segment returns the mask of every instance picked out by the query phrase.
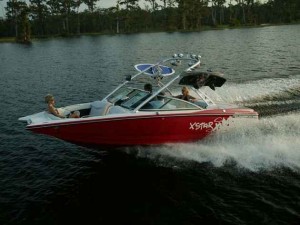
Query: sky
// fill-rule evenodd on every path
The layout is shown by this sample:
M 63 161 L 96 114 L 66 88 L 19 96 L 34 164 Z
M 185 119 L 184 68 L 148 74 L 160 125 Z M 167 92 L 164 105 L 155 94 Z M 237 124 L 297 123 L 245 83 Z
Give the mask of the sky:
M 100 7 L 103 8 L 108 8 L 116 5 L 117 0 L 100 0 L 99 3 Z M 5 11 L 4 6 L 5 8 L 8 0 L 0 0 L 0 17 L 3 17 L 5 15 Z

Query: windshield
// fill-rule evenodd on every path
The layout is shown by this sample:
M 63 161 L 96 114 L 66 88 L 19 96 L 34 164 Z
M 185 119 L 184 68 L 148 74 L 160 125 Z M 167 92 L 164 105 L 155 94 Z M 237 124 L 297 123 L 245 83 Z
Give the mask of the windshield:
M 134 109 L 148 98 L 151 94 L 148 92 L 136 89 L 137 90 L 135 90 L 131 92 L 127 95 L 127 99 L 124 100 L 121 104 L 121 106 L 130 109 Z
M 200 109 L 196 105 L 189 102 L 174 98 L 170 97 L 166 97 L 160 96 L 158 94 L 157 98 L 155 98 L 151 100 L 141 108 L 142 111 L 153 110 L 168 110 L 166 111 L 175 110 L 191 110 Z
M 130 109 L 134 109 L 144 101 L 151 95 L 149 92 L 138 89 L 125 87 L 122 87 L 106 99 L 109 101 L 109 102 L 114 104 L 115 105 L 119 105 L 125 108 Z
M 127 95 L 134 90 L 132 88 L 124 87 L 123 87 L 117 90 L 117 91 L 107 98 L 107 101 L 116 105 L 119 105 L 120 103 L 128 98 Z

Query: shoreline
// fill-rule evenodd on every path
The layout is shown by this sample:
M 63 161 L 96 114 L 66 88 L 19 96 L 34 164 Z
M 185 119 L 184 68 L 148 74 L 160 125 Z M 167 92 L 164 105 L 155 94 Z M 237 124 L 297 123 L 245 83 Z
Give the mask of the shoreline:
M 16 37 L 0 37 L 0 44 L 3 43 L 12 43 L 27 44 L 31 44 L 33 41 L 46 39 L 61 38 L 70 38 L 84 36 L 90 36 L 111 35 L 118 35 L 142 33 L 148 33 L 167 32 L 171 33 L 176 32 L 197 32 L 215 30 L 235 29 L 254 28 L 264 27 L 275 26 L 292 25 L 296 25 L 300 24 L 300 22 L 298 23 L 277 24 L 268 24 L 254 25 L 234 26 L 225 25 L 221 26 L 213 27 L 207 26 L 203 26 L 203 28 L 198 30 L 164 30 L 154 31 L 156 30 L 148 31 L 122 33 L 109 32 L 89 33 L 74 34 L 64 35 L 59 35 L 39 36 L 33 36 L 30 42 L 26 42 L 26 43 L 16 41 Z

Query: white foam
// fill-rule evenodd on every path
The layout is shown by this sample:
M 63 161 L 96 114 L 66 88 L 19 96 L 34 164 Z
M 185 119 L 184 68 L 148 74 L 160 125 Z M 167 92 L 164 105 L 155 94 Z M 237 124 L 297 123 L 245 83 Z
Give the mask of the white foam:
M 160 157 L 167 156 L 173 158 L 199 162 L 199 163 L 208 162 L 217 167 L 221 167 L 228 164 L 228 162 L 234 162 L 238 167 L 252 171 L 269 170 L 273 170 L 280 167 L 286 167 L 300 172 L 300 112 L 277 116 L 261 118 L 257 123 L 245 123 L 235 124 L 235 128 L 231 129 L 226 132 L 218 132 L 214 135 L 207 138 L 196 143 L 169 145 L 154 149 L 140 149 L 138 157 L 145 157 L 156 160 Z M 227 84 L 227 87 L 217 91 L 215 95 L 219 95 L 228 102 L 242 101 L 241 102 L 253 99 L 265 98 L 265 96 L 275 95 L 280 92 L 284 92 L 283 90 L 297 89 L 300 77 L 285 79 L 268 79 L 239 84 Z M 176 163 L 171 164 L 163 160 L 159 160 L 165 165 L 174 167 Z
M 271 96 L 275 96 L 279 93 L 281 94 L 288 90 L 293 89 L 299 89 L 300 84 L 300 80 L 298 77 L 295 77 L 286 79 L 287 78 L 268 79 L 253 81 L 246 83 L 227 83 L 226 89 L 225 86 L 219 90 L 217 90 L 220 96 L 227 101 L 232 102 L 240 101 L 240 102 L 249 100 L 254 99 L 259 99 L 260 97 L 264 97 L 269 96 L 271 99 Z
M 182 159 L 201 163 L 208 162 L 217 167 L 221 167 L 228 164 L 228 162 L 234 162 L 237 167 L 253 171 L 268 170 L 273 170 L 282 167 L 287 167 L 293 170 L 300 171 L 300 123 L 298 122 L 300 118 L 300 114 L 292 114 L 288 115 L 262 119 L 256 124 L 236 124 L 236 127 L 227 132 L 220 132 L 213 136 L 205 140 L 200 141 L 196 143 L 170 145 L 164 146 L 158 149 L 148 149 L 146 154 L 142 148 L 138 157 L 146 157 L 150 159 L 157 160 L 158 156 L 165 156 L 177 159 Z M 163 165 L 175 167 L 174 163 L 169 163 L 164 160 Z

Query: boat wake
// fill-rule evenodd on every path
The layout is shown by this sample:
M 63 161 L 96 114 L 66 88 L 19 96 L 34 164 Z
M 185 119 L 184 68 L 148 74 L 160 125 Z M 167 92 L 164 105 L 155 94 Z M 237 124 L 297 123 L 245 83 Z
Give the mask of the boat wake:
M 281 79 L 269 79 L 261 80 L 253 82 L 246 84 L 230 84 L 231 87 L 226 89 L 228 91 L 218 94 L 228 99 L 233 103 L 251 108 L 257 111 L 261 117 L 271 116 L 280 114 L 284 114 L 292 112 L 296 112 L 300 110 L 300 79 L 296 77 L 295 78 Z
M 252 83 L 245 90 L 245 83 L 242 88 L 237 85 L 233 85 L 229 88 L 230 92 L 217 93 L 228 100 L 231 95 L 231 102 L 253 107 L 260 112 L 260 120 L 256 123 L 247 124 L 243 121 L 241 124 L 235 123 L 235 126 L 228 131 L 216 133 L 210 137 L 196 143 L 186 144 L 166 145 L 159 148 L 149 148 L 138 151 L 138 157 L 145 157 L 154 160 L 161 165 L 166 166 L 177 167 L 183 160 L 186 167 L 186 162 L 209 163 L 216 167 L 220 167 L 229 165 L 233 165 L 239 168 L 256 172 L 264 170 L 272 170 L 280 168 L 288 168 L 295 171 L 300 171 L 300 152 L 299 148 L 300 144 L 300 110 L 300 86 L 294 85 L 300 81 L 290 80 L 283 82 L 280 80 L 274 81 L 269 79 L 264 83 L 260 82 L 260 86 Z M 242 99 L 238 96 L 245 96 L 239 93 L 249 89 L 253 95 L 248 94 L 248 98 Z M 277 87 L 272 89 L 271 87 Z
M 186 166 L 191 162 L 212 164 L 215 168 L 230 165 L 255 172 L 283 168 L 288 168 L 294 171 L 300 171 L 300 153 L 299 149 L 300 143 L 300 123 L 299 125 L 300 113 L 278 116 L 260 119 L 256 124 L 235 124 L 235 128 L 230 130 L 230 132 L 219 132 L 204 140 L 195 143 L 183 144 L 172 144 L 159 147 L 140 148 L 136 151 L 130 151 L 135 153 L 137 157 L 151 159 L 161 166 L 176 167 Z

